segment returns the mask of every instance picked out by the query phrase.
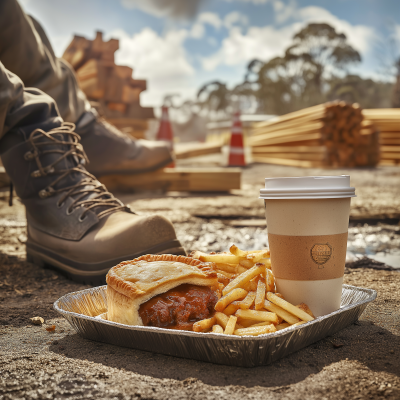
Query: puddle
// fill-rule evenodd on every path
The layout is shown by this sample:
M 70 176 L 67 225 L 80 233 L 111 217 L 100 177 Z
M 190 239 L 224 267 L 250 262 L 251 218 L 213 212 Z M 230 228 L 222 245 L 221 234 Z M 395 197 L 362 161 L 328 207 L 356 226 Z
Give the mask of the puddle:
M 352 223 L 349 228 L 348 245 L 348 252 L 347 256 L 349 262 L 361 257 L 366 256 L 380 262 L 382 262 L 394 268 L 400 268 L 400 226 L 381 223 L 375 225 L 364 224 L 352 226 Z
M 234 243 L 244 250 L 257 249 L 263 248 L 268 246 L 268 241 L 267 230 L 259 224 L 245 220 L 232 223 L 231 221 L 211 220 L 205 221 L 200 219 L 195 223 L 192 222 L 175 225 L 178 237 L 188 250 L 198 250 L 206 252 L 217 251 L 228 251 L 230 245 Z M 347 261 L 354 261 L 365 256 L 386 264 L 394 268 L 400 268 L 400 226 L 383 223 L 379 223 L 374 225 L 364 224 L 357 224 L 351 223 L 349 229 Z M 251 226 L 242 226 L 247 224 Z

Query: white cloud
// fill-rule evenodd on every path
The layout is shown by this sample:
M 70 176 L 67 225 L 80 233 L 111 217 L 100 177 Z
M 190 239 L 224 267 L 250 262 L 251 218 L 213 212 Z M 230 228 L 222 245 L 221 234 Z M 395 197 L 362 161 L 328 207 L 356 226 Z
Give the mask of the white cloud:
M 187 87 L 187 81 L 195 74 L 195 70 L 189 61 L 187 54 L 184 48 L 184 43 L 188 36 L 188 31 L 182 30 L 169 31 L 164 36 L 160 36 L 150 28 L 146 28 L 130 37 L 124 30 L 118 30 L 108 33 L 107 38 L 115 38 L 120 40 L 120 48 L 116 53 L 116 64 L 131 66 L 134 70 L 133 76 L 138 79 L 146 79 L 148 84 L 148 89 L 142 96 L 143 103 L 152 104 L 160 104 L 162 98 L 166 93 L 177 92 L 182 92 L 182 88 Z
M 216 29 L 220 28 L 222 24 L 222 22 L 218 14 L 210 12 L 202 12 L 198 17 L 198 22 L 211 25 L 212 26 Z
M 300 24 L 294 24 L 288 27 L 280 29 L 276 29 L 271 26 L 261 27 L 250 27 L 246 33 L 242 33 L 238 27 L 235 27 L 230 30 L 229 36 L 223 40 L 221 48 L 214 54 L 209 57 L 203 58 L 202 63 L 204 69 L 209 71 L 213 70 L 222 64 L 230 66 L 242 64 L 247 62 L 255 58 L 265 60 L 278 55 L 282 55 L 284 50 L 291 42 L 291 38 L 296 30 L 300 28 Z
M 225 16 L 224 21 L 224 25 L 227 29 L 231 29 L 234 25 L 241 25 L 243 26 L 248 25 L 248 18 L 244 15 L 236 11 L 233 11 Z
M 191 37 L 196 39 L 200 39 L 204 36 L 205 30 L 204 25 L 198 22 L 196 22 L 192 27 L 190 31 L 190 35 Z
M 170 17 L 179 19 L 182 18 L 190 18 L 194 17 L 197 13 L 200 6 L 205 0 L 121 0 L 121 4 L 126 8 L 132 9 L 137 8 L 150 14 L 159 17 Z
M 348 22 L 338 18 L 325 9 L 313 6 L 296 9 L 294 3 L 279 5 L 280 0 L 273 2 L 277 4 L 276 9 L 277 15 L 281 15 L 280 21 L 290 18 L 293 22 L 280 27 L 275 26 L 255 27 L 251 27 L 244 33 L 237 27 L 232 27 L 227 37 L 223 39 L 220 49 L 212 55 L 202 59 L 202 64 L 204 69 L 210 71 L 215 69 L 220 65 L 226 65 L 231 66 L 244 64 L 255 58 L 263 60 L 267 60 L 273 57 L 283 55 L 284 51 L 292 41 L 293 35 L 308 23 L 313 22 L 325 22 L 331 24 L 338 32 L 345 33 L 350 44 L 363 54 L 368 53 L 372 48 L 376 34 L 373 28 L 363 25 L 352 25 Z
M 362 53 L 365 53 L 371 50 L 377 35 L 374 29 L 365 25 L 352 25 L 347 21 L 339 19 L 327 10 L 320 7 L 313 6 L 309 6 L 296 11 L 296 15 L 298 15 L 298 19 L 305 23 L 313 22 L 318 23 L 326 22 L 334 27 L 338 32 L 346 34 L 349 43 Z

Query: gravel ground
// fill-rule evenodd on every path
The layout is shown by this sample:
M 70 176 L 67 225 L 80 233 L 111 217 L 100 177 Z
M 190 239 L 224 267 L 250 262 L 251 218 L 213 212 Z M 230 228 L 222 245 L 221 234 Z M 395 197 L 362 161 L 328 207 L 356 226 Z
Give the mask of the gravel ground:
M 116 399 L 271 399 L 351 399 L 400 398 L 400 273 L 369 258 L 347 264 L 345 283 L 377 290 L 379 296 L 366 310 L 358 322 L 335 334 L 268 366 L 249 369 L 217 365 L 156 354 L 94 342 L 81 338 L 52 309 L 53 302 L 62 295 L 88 287 L 67 280 L 56 271 L 39 268 L 25 261 L 24 244 L 26 237 L 23 206 L 17 200 L 12 208 L 8 207 L 6 197 L 0 197 L 0 399 L 46 399 L 63 398 L 82 399 L 93 398 Z M 147 193 L 120 196 L 140 213 L 159 213 L 169 217 L 174 223 L 179 237 L 188 249 L 223 250 L 232 241 L 246 248 L 262 247 L 266 237 L 262 202 L 256 198 L 265 176 L 316 175 L 322 171 L 266 166 L 255 166 L 244 170 L 243 189 L 228 195 L 202 195 L 178 193 Z M 363 246 L 361 240 L 373 247 L 375 241 L 385 242 L 379 235 L 390 238 L 385 248 L 379 248 L 387 251 L 398 250 L 400 207 L 400 169 L 389 168 L 377 170 L 351 170 L 352 182 L 356 187 L 359 197 L 352 202 L 350 236 L 354 246 Z M 32 326 L 29 317 L 40 316 L 46 320 L 44 326 Z M 52 324 L 56 327 L 54 331 L 46 331 Z M 349 171 L 334 171 L 335 175 Z M 378 233 L 374 240 L 371 235 Z

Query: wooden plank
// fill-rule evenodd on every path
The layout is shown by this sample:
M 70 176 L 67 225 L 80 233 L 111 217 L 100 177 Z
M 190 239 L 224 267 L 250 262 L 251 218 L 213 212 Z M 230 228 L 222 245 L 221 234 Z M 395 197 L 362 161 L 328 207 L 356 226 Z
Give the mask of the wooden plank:
M 381 159 L 394 160 L 400 160 L 400 152 L 396 153 L 389 152 L 391 153 L 385 152 L 381 152 L 380 155 Z
M 206 155 L 210 154 L 221 153 L 222 143 L 196 143 L 191 146 L 182 148 L 176 147 L 174 152 L 177 159 L 184 159 Z
M 241 170 L 238 168 L 206 168 L 202 169 L 198 168 L 167 168 L 150 173 L 127 175 L 109 175 L 100 178 L 100 182 L 104 183 L 109 190 L 114 191 L 132 192 L 138 190 L 154 190 L 175 191 L 215 192 L 224 192 L 241 188 Z
M 380 148 L 381 152 L 396 152 L 400 153 L 400 146 L 381 146 Z
M 256 157 L 262 157 L 276 159 L 276 158 L 281 159 L 299 160 L 314 161 L 323 161 L 326 157 L 326 153 L 273 153 L 255 152 L 253 148 L 253 160 L 255 156 Z
M 256 162 L 271 164 L 283 165 L 290 166 L 306 168 L 321 167 L 323 166 L 323 164 L 319 162 L 310 161 L 298 160 L 292 160 L 276 158 L 272 158 L 263 156 L 253 156 L 253 161 Z
M 297 119 L 267 126 L 257 127 L 255 124 L 251 131 L 253 136 L 263 135 L 262 134 L 275 132 L 285 130 L 289 130 L 296 129 L 300 126 L 311 125 L 322 127 L 323 125 L 321 119 L 311 119 L 299 118 Z
M 319 122 L 311 124 L 303 124 L 299 123 L 291 129 L 279 130 L 268 132 L 254 136 L 250 137 L 251 142 L 255 144 L 266 139 L 274 138 L 278 137 L 295 135 L 299 135 L 309 133 L 319 133 L 323 127 L 323 124 Z
M 325 112 L 325 107 L 324 103 L 319 105 L 315 106 L 304 109 L 294 112 L 283 115 L 267 121 L 256 124 L 255 128 L 259 128 L 265 126 L 270 126 L 294 119 L 303 118 L 301 117 L 307 118 L 312 115 L 313 117 L 320 118 L 324 116 Z
M 323 152 L 327 149 L 326 148 L 325 146 L 292 146 L 289 145 L 285 146 L 261 146 L 253 147 L 253 152 L 274 153 L 281 152 L 290 153 L 288 152 L 297 153 L 318 153 Z
M 315 140 L 321 140 L 322 138 L 322 134 L 320 133 L 306 133 L 308 134 L 298 135 L 294 135 L 281 137 L 270 139 L 265 140 L 258 142 L 257 141 L 257 146 L 266 145 L 272 145 L 279 144 L 296 142 L 297 143 L 304 141 Z M 253 147 L 253 145 L 250 139 L 250 143 Z
M 398 139 L 390 139 L 380 138 L 379 141 L 380 144 L 383 145 L 400 145 L 400 138 Z

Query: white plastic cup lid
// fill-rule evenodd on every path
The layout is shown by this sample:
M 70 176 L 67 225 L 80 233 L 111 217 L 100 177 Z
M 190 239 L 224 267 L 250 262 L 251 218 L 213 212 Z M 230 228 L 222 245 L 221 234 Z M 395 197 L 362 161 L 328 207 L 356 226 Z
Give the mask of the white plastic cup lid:
M 260 199 L 313 199 L 336 198 L 343 198 L 356 197 L 354 187 L 350 187 L 350 175 L 342 175 L 340 176 L 321 176 L 297 177 L 265 178 L 265 188 L 260 189 Z

